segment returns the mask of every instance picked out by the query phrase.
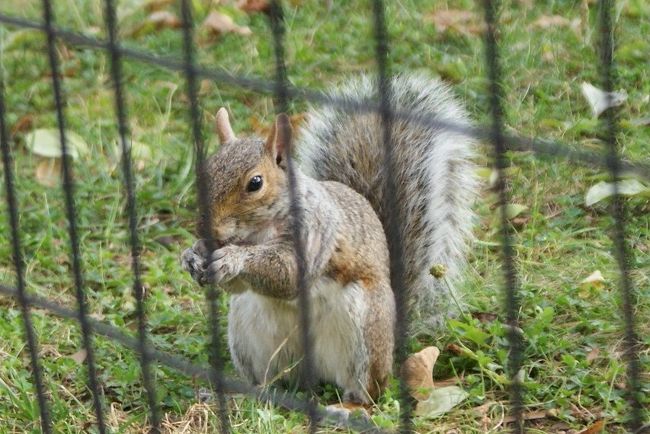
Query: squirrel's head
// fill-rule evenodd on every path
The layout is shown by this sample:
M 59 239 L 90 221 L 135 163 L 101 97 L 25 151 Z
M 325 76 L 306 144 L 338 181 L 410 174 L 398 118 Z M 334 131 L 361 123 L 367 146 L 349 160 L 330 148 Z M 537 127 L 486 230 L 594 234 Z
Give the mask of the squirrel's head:
M 286 194 L 287 177 L 286 170 L 286 158 L 292 135 L 289 119 L 285 114 L 278 115 L 267 140 L 255 137 L 237 138 L 233 132 L 226 109 L 221 107 L 216 116 L 216 130 L 221 144 L 219 150 L 207 160 L 205 165 L 211 215 L 211 227 L 214 237 L 218 244 L 256 244 L 260 238 L 265 236 L 276 222 L 284 217 L 288 209 Z

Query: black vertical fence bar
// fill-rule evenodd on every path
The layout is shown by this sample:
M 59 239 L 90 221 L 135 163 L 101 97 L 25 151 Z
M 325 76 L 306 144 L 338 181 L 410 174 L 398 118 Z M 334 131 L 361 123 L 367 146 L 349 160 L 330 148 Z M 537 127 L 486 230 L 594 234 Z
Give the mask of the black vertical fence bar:
M 310 433 L 315 433 L 317 425 L 317 404 L 313 395 L 313 390 L 315 383 L 313 375 L 314 369 L 313 343 L 310 331 L 311 321 L 311 309 L 309 291 L 306 276 L 307 270 L 303 232 L 303 213 L 297 184 L 295 164 L 292 157 L 293 141 L 290 138 L 290 144 L 286 153 L 288 182 L 290 202 L 290 214 L 293 222 L 292 229 L 292 236 L 297 268 L 297 283 L 300 318 L 301 341 L 304 352 L 303 365 L 301 369 L 301 382 L 310 393 L 307 411 L 310 422 Z M 283 7 L 280 0 L 272 0 L 269 12 L 269 17 L 273 38 L 275 61 L 275 96 L 276 112 L 288 114 L 289 102 L 288 81 L 285 60 L 284 40 L 285 30 Z M 290 128 L 290 125 L 278 125 L 277 128 Z
M 384 0 L 373 0 L 374 33 L 375 37 L 375 51 L 378 73 L 378 82 L 377 89 L 379 100 L 383 144 L 384 148 L 384 176 L 385 200 L 384 209 L 393 211 L 386 213 L 387 219 L 386 233 L 390 252 L 390 278 L 396 301 L 395 360 L 397 366 L 401 366 L 408 356 L 407 339 L 410 318 L 406 288 L 404 287 L 405 273 L 405 266 L 403 260 L 403 238 L 400 226 L 401 218 L 403 211 L 400 205 L 401 194 L 395 181 L 397 170 L 393 153 L 392 133 L 394 121 L 394 116 L 392 104 L 392 88 L 389 67 L 389 37 L 386 21 Z M 413 403 L 404 380 L 400 375 L 399 382 L 400 416 L 400 432 L 405 433 L 413 432 Z
M 208 190 L 208 176 L 205 170 L 205 164 L 207 149 L 204 142 L 201 125 L 201 115 L 199 105 L 197 87 L 197 75 L 194 54 L 192 5 L 189 0 L 180 0 L 183 31 L 184 70 L 186 78 L 191 126 L 196 156 L 196 171 L 197 197 L 201 218 L 200 235 L 205 241 L 209 256 L 214 251 L 215 245 L 212 230 L 212 221 Z M 211 384 L 216 393 L 219 407 L 220 429 L 222 433 L 230 433 L 230 426 L 228 412 L 223 384 L 223 360 L 220 334 L 218 302 L 219 298 L 219 291 L 212 285 L 207 285 L 206 290 L 206 297 L 208 305 L 208 316 L 211 339 L 210 346 Z
M 620 274 L 619 284 L 624 325 L 624 356 L 628 364 L 627 369 L 627 386 L 626 395 L 630 408 L 628 427 L 631 432 L 637 432 L 641 429 L 643 422 L 641 395 L 639 351 L 640 341 L 635 329 L 634 307 L 635 303 L 635 291 L 629 273 L 629 266 L 633 261 L 632 252 L 627 245 L 625 224 L 626 210 L 624 199 L 619 193 L 618 182 L 621 178 L 621 164 L 616 142 L 618 131 L 617 113 L 612 107 L 603 112 L 603 122 L 604 126 L 603 139 L 607 146 L 605 158 L 613 182 L 614 198 L 610 207 L 610 212 L 614 219 L 611 237 L 613 242 L 615 255 Z M 614 35 L 612 19 L 612 12 L 615 2 L 611 0 L 599 0 L 600 59 L 600 70 L 603 90 L 607 92 L 610 105 L 612 96 L 609 92 L 613 91 L 616 78 L 613 56 L 614 52 Z
M 136 302 L 136 312 L 138 324 L 138 339 L 142 376 L 151 416 L 151 433 L 160 433 L 161 418 L 156 398 L 155 380 L 152 370 L 152 358 L 150 352 L 147 332 L 146 313 L 144 291 L 141 280 L 141 267 L 140 256 L 141 248 L 137 232 L 137 210 L 135 194 L 135 183 L 132 172 L 131 147 L 128 139 L 130 132 L 128 121 L 128 115 L 122 83 L 121 55 L 118 50 L 116 10 L 113 0 L 105 0 L 104 18 L 106 25 L 109 39 L 108 48 L 110 55 L 111 73 L 114 89 L 115 110 L 117 119 L 118 133 L 122 151 L 122 167 L 127 199 L 127 207 L 133 278 L 133 291 Z
M 43 0 L 43 11 L 47 44 L 47 50 L 52 79 L 57 120 L 62 153 L 63 186 L 72 258 L 72 262 L 75 286 L 75 293 L 78 305 L 78 311 L 82 334 L 82 343 L 85 350 L 88 367 L 88 384 L 92 394 L 98 429 L 100 434 L 104 434 L 106 431 L 94 356 L 92 344 L 92 330 L 87 317 L 87 309 L 83 285 L 79 244 L 76 221 L 76 212 L 74 198 L 74 188 L 70 154 L 66 140 L 63 95 L 56 48 L 56 39 L 53 28 L 54 17 L 50 0 Z
M 33 326 L 29 304 L 27 300 L 25 280 L 25 272 L 21 246 L 18 215 L 18 206 L 14 184 L 13 161 L 11 155 L 6 117 L 4 94 L 4 76 L 0 70 L 0 145 L 2 149 L 2 158 L 4 170 L 5 188 L 10 224 L 13 258 L 16 274 L 18 300 L 21 308 L 25 335 L 30 356 L 33 376 L 41 419 L 41 428 L 44 434 L 52 433 L 49 405 L 46 395 L 38 352 L 37 336 Z
M 505 296 L 506 314 L 508 326 L 509 355 L 510 393 L 511 411 L 514 418 L 514 433 L 524 433 L 522 380 L 520 373 L 523 360 L 523 340 L 518 323 L 518 313 L 520 305 L 518 294 L 518 285 L 514 259 L 514 251 L 511 228 L 508 222 L 506 209 L 509 199 L 504 171 L 508 165 L 504 132 L 501 74 L 497 41 L 497 13 L 498 1 L 484 0 L 485 20 L 486 25 L 485 36 L 485 47 L 486 63 L 489 81 L 489 103 L 492 121 L 490 138 L 494 149 L 494 157 L 497 175 L 496 185 L 498 192 L 498 202 L 500 209 L 502 254 L 503 268 L 505 283 Z

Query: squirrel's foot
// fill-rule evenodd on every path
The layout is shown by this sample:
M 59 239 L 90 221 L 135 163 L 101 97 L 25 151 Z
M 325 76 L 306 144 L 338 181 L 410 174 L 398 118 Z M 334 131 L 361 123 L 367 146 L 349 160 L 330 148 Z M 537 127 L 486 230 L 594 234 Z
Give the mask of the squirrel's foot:
M 249 257 L 249 251 L 244 247 L 232 245 L 228 245 L 214 251 L 211 256 L 212 262 L 207 266 L 206 271 L 207 280 L 211 283 L 218 284 L 227 282 L 238 276 L 243 270 L 246 262 Z
M 207 255 L 207 249 L 204 240 L 197 240 L 191 248 L 186 249 L 182 254 L 180 259 L 182 268 L 190 273 L 191 277 L 198 283 L 205 286 L 208 282 L 205 267 L 205 259 Z
M 340 427 L 346 427 L 350 420 L 354 418 L 362 420 L 366 422 L 370 421 L 370 414 L 367 408 L 363 405 L 349 402 L 342 402 L 342 403 L 327 405 L 324 410 L 327 412 L 326 421 Z

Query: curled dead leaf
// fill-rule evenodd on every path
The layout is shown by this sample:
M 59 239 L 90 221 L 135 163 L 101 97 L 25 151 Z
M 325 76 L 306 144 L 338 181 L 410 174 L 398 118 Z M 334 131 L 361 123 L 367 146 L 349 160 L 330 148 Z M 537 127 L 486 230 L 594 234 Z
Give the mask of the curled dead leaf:
M 147 21 L 153 24 L 158 28 L 180 28 L 182 24 L 178 17 L 171 12 L 162 10 L 160 11 L 156 11 L 152 13 L 148 16 Z
M 203 22 L 202 27 L 210 33 L 214 35 L 218 35 L 226 33 L 235 33 L 244 36 L 248 36 L 252 34 L 252 32 L 250 28 L 246 26 L 240 26 L 234 22 L 231 17 L 220 12 L 212 11 Z
M 152 32 L 167 28 L 176 29 L 182 27 L 182 22 L 174 13 L 164 10 L 158 10 L 153 12 L 143 21 L 127 32 L 128 35 L 135 37 L 141 36 Z
M 579 434 L 597 434 L 602 432 L 604 428 L 604 420 L 602 419 L 597 421 L 588 427 L 578 433 Z
M 148 12 L 153 12 L 161 10 L 169 6 L 174 3 L 174 0 L 149 0 L 144 6 L 145 10 Z
M 270 4 L 268 0 L 239 0 L 236 5 L 237 8 L 248 13 L 264 12 L 268 12 L 270 9 Z
M 33 124 L 33 116 L 29 114 L 26 114 L 19 119 L 13 126 L 11 130 L 11 134 L 12 136 L 17 133 L 21 133 L 27 131 L 31 129 Z
M 409 389 L 410 394 L 419 401 L 426 400 L 429 396 L 434 386 L 432 375 L 433 368 L 440 353 L 439 349 L 434 346 L 426 348 L 419 352 L 410 356 L 404 363 L 401 368 L 401 374 Z
M 427 21 L 434 23 L 435 28 L 438 33 L 443 33 L 450 29 L 452 29 L 466 35 L 475 35 L 481 33 L 484 27 L 483 23 L 477 14 L 469 10 L 449 9 L 443 10 L 435 11 L 427 17 Z
M 47 187 L 55 187 L 59 183 L 61 175 L 61 158 L 43 158 L 36 167 L 35 176 L 38 183 Z
M 578 18 L 571 20 L 563 16 L 557 15 L 542 15 L 536 20 L 532 23 L 533 27 L 543 29 L 547 29 L 557 27 L 567 27 L 571 28 L 574 32 L 579 33 L 581 28 L 582 20 Z
M 68 357 L 77 363 L 78 364 L 82 364 L 85 360 L 87 356 L 87 352 L 86 349 L 82 349 Z
M 572 23 L 568 18 L 558 15 L 543 15 L 533 22 L 533 26 L 540 28 L 545 29 L 553 27 L 559 27 L 568 26 Z
M 600 353 L 600 349 L 597 347 L 595 347 L 591 349 L 591 350 L 586 356 L 586 360 L 589 364 L 590 363 L 596 359 L 597 359 Z

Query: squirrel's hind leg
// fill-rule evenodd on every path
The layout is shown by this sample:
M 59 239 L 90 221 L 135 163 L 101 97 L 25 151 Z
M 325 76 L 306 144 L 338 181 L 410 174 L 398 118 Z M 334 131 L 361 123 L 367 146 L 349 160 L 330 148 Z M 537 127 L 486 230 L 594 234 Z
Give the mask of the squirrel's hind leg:
M 392 361 L 393 339 L 393 296 L 388 285 L 383 286 L 378 284 L 371 288 L 366 288 L 362 282 L 352 282 L 343 286 L 330 279 L 324 279 L 314 287 L 315 298 L 319 300 L 314 307 L 311 331 L 314 338 L 314 353 L 315 369 L 322 380 L 334 382 L 343 389 L 343 399 L 344 403 L 369 404 L 379 395 L 390 375 Z M 377 310 L 378 304 L 383 304 L 382 309 Z

